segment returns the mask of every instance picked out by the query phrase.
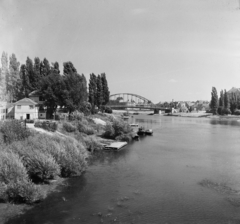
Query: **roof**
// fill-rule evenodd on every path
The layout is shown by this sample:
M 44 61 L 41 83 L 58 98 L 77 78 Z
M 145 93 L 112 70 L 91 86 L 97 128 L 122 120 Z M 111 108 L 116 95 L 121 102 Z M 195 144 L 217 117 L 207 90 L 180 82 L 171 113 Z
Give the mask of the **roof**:
M 24 98 L 14 103 L 14 105 L 36 105 L 37 103 L 32 100 L 28 98 Z
M 30 93 L 29 94 L 30 97 L 36 96 L 40 96 L 41 95 L 39 91 L 38 90 L 34 90 L 36 91 L 33 91 Z

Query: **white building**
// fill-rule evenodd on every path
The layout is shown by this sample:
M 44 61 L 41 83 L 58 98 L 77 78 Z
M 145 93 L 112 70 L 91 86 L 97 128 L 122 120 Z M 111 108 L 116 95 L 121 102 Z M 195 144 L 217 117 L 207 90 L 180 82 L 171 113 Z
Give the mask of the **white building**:
M 20 100 L 15 103 L 14 104 L 14 108 L 12 108 L 14 114 L 14 118 L 16 119 L 23 120 L 25 119 L 30 120 L 38 119 L 38 110 L 37 103 L 32 100 L 28 98 L 25 98 Z M 8 113 L 10 112 L 9 110 Z

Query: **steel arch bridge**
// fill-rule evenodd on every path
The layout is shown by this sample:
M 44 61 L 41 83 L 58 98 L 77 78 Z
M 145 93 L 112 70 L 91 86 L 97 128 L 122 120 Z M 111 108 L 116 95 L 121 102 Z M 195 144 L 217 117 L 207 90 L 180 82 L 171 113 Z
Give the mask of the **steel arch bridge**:
M 118 94 L 114 94 L 110 95 L 110 99 L 107 105 L 114 109 L 139 108 L 140 110 L 142 109 L 153 110 L 157 110 L 169 111 L 169 108 L 160 107 L 154 104 L 149 100 L 146 98 L 136 94 L 130 93 L 116 93 Z
M 110 100 L 115 100 L 128 102 L 132 102 L 146 104 L 152 104 L 152 102 L 144 97 L 141 96 L 136 94 L 130 93 L 116 93 L 118 94 L 114 94 L 110 95 Z

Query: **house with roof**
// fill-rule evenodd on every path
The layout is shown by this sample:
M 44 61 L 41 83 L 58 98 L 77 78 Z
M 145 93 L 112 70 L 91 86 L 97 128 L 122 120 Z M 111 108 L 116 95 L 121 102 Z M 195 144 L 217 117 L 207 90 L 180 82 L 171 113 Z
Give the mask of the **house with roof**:
M 38 119 L 38 104 L 34 101 L 28 98 L 24 98 L 20 100 L 9 106 L 7 110 L 7 115 L 10 119 L 11 118 L 22 120 L 26 120 L 24 119 L 31 120 Z

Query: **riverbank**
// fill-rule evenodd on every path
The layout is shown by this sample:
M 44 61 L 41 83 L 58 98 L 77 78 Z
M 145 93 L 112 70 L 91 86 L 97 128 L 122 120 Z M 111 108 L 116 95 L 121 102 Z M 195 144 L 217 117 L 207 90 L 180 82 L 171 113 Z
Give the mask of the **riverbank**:
M 190 113 L 180 113 L 166 114 L 163 116 L 170 116 L 181 117 L 198 118 L 202 118 L 204 117 L 212 119 L 234 119 L 239 120 L 240 118 L 240 116 L 236 115 L 212 115 L 212 113 L 201 112 L 195 113 L 197 112 L 192 113 L 194 112 Z
M 15 198 L 10 199 L 7 190 L 3 190 L 5 197 L 0 204 L 0 223 L 4 223 L 9 219 L 24 213 L 46 198 L 51 192 L 56 191 L 59 186 L 64 185 L 67 179 L 62 177 L 70 176 L 71 176 L 71 171 L 75 175 L 81 175 L 82 170 L 78 170 L 78 166 L 82 166 L 82 161 L 76 161 L 77 156 L 81 156 L 85 157 L 85 149 L 91 152 L 103 150 L 103 145 L 109 144 L 115 141 L 112 137 L 111 132 L 109 134 L 110 139 L 103 138 L 101 137 L 107 128 L 115 128 L 119 130 L 119 133 L 125 133 L 126 136 L 128 131 L 128 125 L 121 120 L 119 116 L 109 115 L 104 115 L 104 114 L 88 117 L 84 117 L 83 115 L 77 114 L 76 119 L 70 122 L 64 121 L 58 124 L 58 129 L 54 132 L 47 131 L 41 128 L 36 127 L 32 124 L 27 124 L 27 129 L 21 125 L 19 127 L 18 134 L 26 131 L 26 130 L 32 133 L 27 136 L 16 144 L 15 144 L 17 140 L 12 139 L 12 141 L 8 143 L 4 142 L 4 138 L 0 138 L 0 146 L 3 145 L 3 153 L 9 154 L 9 150 L 13 150 L 16 155 L 22 156 L 26 155 L 36 166 L 30 172 L 35 175 L 39 175 L 34 173 L 37 168 L 38 161 L 45 167 L 44 161 L 50 164 L 49 165 L 55 169 L 55 173 L 54 177 L 47 176 L 42 179 L 40 183 L 32 183 L 32 185 L 38 189 L 41 195 L 40 200 L 33 199 L 29 204 L 21 203 L 26 200 L 15 201 Z M 96 124 L 93 122 L 95 117 L 99 119 L 106 120 L 106 125 Z M 26 163 L 20 159 L 19 162 L 23 164 L 23 169 L 29 172 Z M 52 161 L 46 161 L 46 157 L 45 153 L 53 159 Z M 46 172 L 51 172 L 50 167 L 45 166 Z M 42 161 L 38 160 L 37 156 L 43 156 Z M 27 177 L 27 181 L 32 181 L 32 176 Z M 113 138 L 118 133 L 113 130 Z M 32 151 L 31 155 L 26 154 L 28 150 Z M 67 155 L 67 150 L 74 150 Z M 61 170 L 65 165 L 69 166 L 65 169 Z M 63 144 L 67 143 L 70 148 L 68 148 Z M 61 155 L 62 153 L 66 154 L 60 159 Z M 71 153 L 75 154 L 74 157 L 70 156 Z M 18 177 L 19 173 L 15 173 L 17 179 Z M 63 172 L 70 172 L 70 173 L 66 173 L 62 176 Z M 10 181 L 14 183 L 16 181 L 11 179 Z M 2 182 L 8 186 L 8 182 Z M 49 177 L 53 180 L 47 181 Z M 28 148 L 25 151 L 22 147 Z M 13 166 L 10 162 L 8 166 Z M 77 150 L 81 153 L 78 155 Z M 40 152 L 40 154 L 36 156 L 37 153 Z M 19 192 L 16 188 L 15 192 Z M 112 124 L 107 122 L 112 121 Z M 62 150 L 62 146 L 65 148 Z M 4 135 L 0 132 L 2 136 Z

